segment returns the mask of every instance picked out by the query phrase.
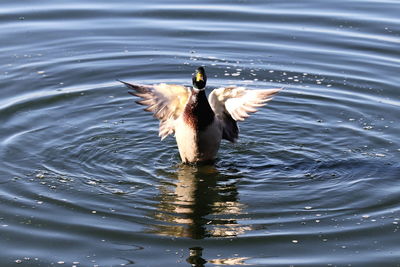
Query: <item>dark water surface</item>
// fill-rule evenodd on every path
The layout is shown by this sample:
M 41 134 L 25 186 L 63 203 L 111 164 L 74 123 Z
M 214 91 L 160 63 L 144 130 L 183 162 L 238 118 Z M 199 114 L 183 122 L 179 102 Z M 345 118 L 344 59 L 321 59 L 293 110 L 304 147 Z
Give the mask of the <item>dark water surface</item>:
M 0 205 L 0 266 L 353 266 L 400 266 L 400 125 L 399 69 L 400 65 L 400 2 L 387 0 L 309 1 L 163 1 L 159 0 L 139 1 L 20 1 L 2 0 L 0 12 Z M 127 91 L 116 79 L 145 83 L 163 82 L 189 84 L 191 73 L 199 64 L 207 67 L 210 88 L 232 84 L 255 88 L 286 87 L 269 105 L 241 124 L 241 140 L 236 144 L 223 143 L 215 166 L 181 166 L 173 137 L 161 142 L 157 136 L 158 122 L 134 103 Z

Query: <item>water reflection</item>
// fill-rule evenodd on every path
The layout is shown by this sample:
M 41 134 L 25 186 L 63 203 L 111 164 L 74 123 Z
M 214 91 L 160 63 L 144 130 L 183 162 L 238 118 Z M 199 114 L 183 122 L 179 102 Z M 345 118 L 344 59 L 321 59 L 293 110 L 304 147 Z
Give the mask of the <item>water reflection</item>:
M 156 211 L 153 215 L 159 223 L 152 226 L 150 232 L 158 234 L 179 237 L 188 237 L 196 239 L 201 239 L 207 237 L 221 237 L 236 236 L 250 230 L 249 226 L 242 225 L 238 223 L 238 215 L 242 214 L 243 204 L 239 203 L 237 187 L 238 178 L 233 177 L 221 174 L 214 166 L 196 166 L 180 165 L 176 172 L 171 175 L 172 183 L 165 182 L 160 187 L 159 200 L 157 204 Z
M 204 267 L 204 264 L 208 262 L 206 260 L 202 258 L 202 254 L 203 248 L 199 247 L 191 247 L 193 248 L 189 248 L 189 256 L 186 260 L 191 266 L 196 267 Z
M 236 265 L 234 266 L 243 265 L 250 265 L 245 262 L 245 261 L 249 259 L 249 257 L 242 257 L 222 258 L 206 260 L 202 257 L 203 248 L 199 247 L 191 247 L 193 248 L 189 248 L 189 257 L 185 260 L 193 267 L 204 267 L 207 262 L 216 265 Z

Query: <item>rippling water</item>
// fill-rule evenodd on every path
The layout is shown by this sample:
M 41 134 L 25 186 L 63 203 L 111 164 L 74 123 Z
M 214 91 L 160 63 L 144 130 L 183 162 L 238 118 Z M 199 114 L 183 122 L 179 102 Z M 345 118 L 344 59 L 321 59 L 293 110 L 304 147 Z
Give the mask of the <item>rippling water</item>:
M 129 1 L 6 1 L 0 10 L 0 78 L 0 160 L 0 261 L 3 266 L 48 266 L 52 265 L 81 266 L 400 266 L 400 190 L 398 179 L 400 175 L 399 94 L 400 3 L 396 1 L 351 0 L 330 2 L 326 1 L 168 1 L 153 0 L 140 3 Z M 210 88 L 232 84 L 255 88 L 286 87 L 266 108 L 241 124 L 241 140 L 236 144 L 223 143 L 215 166 L 187 166 L 180 164 L 174 139 L 170 137 L 161 143 L 157 135 L 158 122 L 136 105 L 117 79 L 143 83 L 163 82 L 189 84 L 191 73 L 199 64 L 207 67 Z

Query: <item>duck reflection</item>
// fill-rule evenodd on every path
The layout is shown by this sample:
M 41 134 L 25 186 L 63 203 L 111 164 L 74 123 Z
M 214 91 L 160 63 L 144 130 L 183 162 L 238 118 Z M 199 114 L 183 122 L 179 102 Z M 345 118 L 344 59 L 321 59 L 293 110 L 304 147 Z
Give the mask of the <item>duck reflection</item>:
M 193 247 L 189 249 L 189 257 L 185 260 L 193 267 L 204 267 L 206 263 L 210 263 L 216 265 L 232 265 L 230 266 L 248 265 L 245 261 L 251 258 L 247 257 L 240 257 L 222 258 L 212 259 L 206 260 L 202 258 L 203 247 Z
M 202 267 L 206 266 L 204 264 L 208 262 L 206 260 L 202 258 L 202 254 L 203 248 L 199 247 L 191 247 L 193 248 L 189 248 L 189 256 L 186 260 L 186 262 L 190 263 L 192 267 Z
M 160 223 L 152 226 L 150 232 L 158 234 L 179 237 L 189 237 L 195 239 L 201 239 L 207 237 L 222 237 L 235 236 L 251 229 L 249 226 L 242 225 L 237 222 L 238 215 L 242 214 L 243 205 L 238 202 L 237 179 L 219 173 L 215 166 L 198 166 L 180 165 L 176 173 L 172 174 L 173 183 L 165 183 L 160 186 L 160 191 L 159 200 L 154 216 Z

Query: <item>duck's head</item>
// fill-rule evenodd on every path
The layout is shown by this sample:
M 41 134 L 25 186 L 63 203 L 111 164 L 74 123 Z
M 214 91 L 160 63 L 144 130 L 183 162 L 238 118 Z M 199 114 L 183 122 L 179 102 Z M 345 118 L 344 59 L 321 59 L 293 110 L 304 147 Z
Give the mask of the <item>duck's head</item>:
M 203 67 L 198 67 L 193 75 L 192 79 L 193 83 L 193 87 L 200 90 L 204 90 L 206 85 L 207 77 L 205 73 L 205 71 Z

